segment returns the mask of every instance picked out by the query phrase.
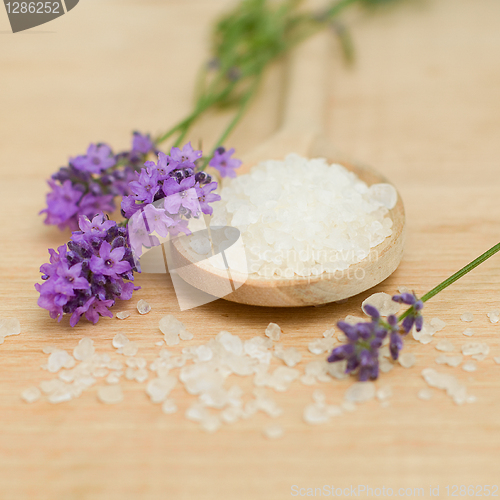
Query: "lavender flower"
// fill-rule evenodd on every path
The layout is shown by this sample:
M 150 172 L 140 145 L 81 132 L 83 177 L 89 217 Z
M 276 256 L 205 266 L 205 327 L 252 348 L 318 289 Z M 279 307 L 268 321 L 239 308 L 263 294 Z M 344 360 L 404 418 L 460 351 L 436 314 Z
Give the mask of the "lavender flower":
M 403 303 L 412 306 L 410 313 L 405 317 L 403 321 L 402 326 L 406 333 L 409 333 L 414 325 L 415 325 L 417 331 L 421 331 L 423 324 L 423 318 L 420 312 L 423 307 L 423 302 L 416 297 L 415 294 L 407 293 L 392 296 L 392 300 L 399 303 Z
M 413 317 L 412 327 L 418 317 L 422 317 L 419 311 L 423 308 L 423 303 L 411 294 L 402 294 L 405 296 L 394 296 L 392 300 L 405 303 L 412 306 L 406 316 L 402 321 L 394 315 L 388 316 L 386 320 L 382 319 L 378 310 L 370 305 L 365 305 L 364 310 L 372 319 L 368 322 L 360 322 L 354 325 L 341 321 L 336 324 L 346 335 L 347 343 L 334 349 L 328 358 L 328 362 L 346 361 L 346 373 L 351 373 L 358 370 L 359 380 L 364 381 L 371 379 L 377 379 L 379 374 L 379 349 L 382 345 L 384 340 L 389 336 L 389 347 L 391 355 L 394 360 L 398 359 L 399 353 L 403 347 L 403 335 L 409 332 L 405 327 L 405 319 Z
M 140 288 L 133 285 L 133 272 L 138 270 L 135 265 L 129 243 L 127 229 L 116 225 L 115 221 L 109 221 L 102 213 L 95 216 L 91 221 L 83 215 L 80 219 L 80 231 L 75 231 L 69 243 L 58 248 L 58 250 L 49 250 L 50 262 L 41 266 L 43 284 L 34 285 L 40 295 L 37 305 L 48 310 L 51 317 L 60 321 L 64 314 L 71 314 L 70 325 L 75 326 L 83 314 L 94 323 L 98 321 L 99 315 L 113 317 L 108 308 L 115 304 L 116 299 L 129 300 L 134 290 Z
M 196 188 L 196 190 L 200 206 L 203 213 L 208 215 L 212 215 L 213 211 L 212 207 L 208 204 L 217 201 L 221 199 L 220 195 L 211 192 L 217 188 L 217 182 L 212 182 L 210 183 Z
M 80 215 L 84 215 L 90 218 L 99 212 L 109 213 L 115 210 L 114 197 L 130 194 L 129 187 L 129 182 L 134 180 L 135 172 L 140 169 L 148 154 L 156 151 L 155 147 L 149 136 L 135 132 L 133 137 L 131 150 L 114 155 L 110 147 L 105 144 L 91 144 L 88 148 L 86 154 L 71 158 L 68 165 L 56 172 L 48 182 L 51 190 L 47 195 L 47 207 L 40 212 L 46 214 L 45 224 L 56 225 L 62 230 L 68 228 L 74 231 L 78 229 L 78 220 Z
M 231 158 L 235 151 L 233 147 L 227 151 L 223 147 L 219 147 L 219 148 L 215 150 L 213 158 L 210 160 L 209 165 L 217 169 L 222 177 L 228 177 L 233 178 L 237 176 L 235 170 L 242 164 L 241 160 Z

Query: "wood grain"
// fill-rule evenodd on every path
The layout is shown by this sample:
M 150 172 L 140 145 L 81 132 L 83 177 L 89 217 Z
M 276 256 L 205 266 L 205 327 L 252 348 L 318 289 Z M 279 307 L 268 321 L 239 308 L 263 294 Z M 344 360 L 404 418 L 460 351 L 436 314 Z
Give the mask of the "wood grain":
M 500 355 L 500 324 L 491 325 L 485 314 L 500 306 L 500 267 L 495 257 L 426 305 L 428 317 L 441 317 L 449 325 L 427 346 L 408 340 L 407 349 L 418 357 L 415 368 L 395 368 L 377 383 L 393 387 L 392 405 L 384 409 L 374 400 L 324 426 L 307 427 L 300 418 L 314 388 L 322 389 L 330 403 L 340 402 L 349 383 L 345 381 L 308 387 L 296 382 L 288 392 L 274 395 L 285 413 L 278 419 L 286 431 L 282 440 L 270 442 L 261 437 L 261 428 L 271 420 L 262 415 L 208 435 L 182 416 L 192 399 L 178 386 L 173 393 L 181 412 L 168 417 L 148 401 L 142 384 L 124 381 L 125 403 L 109 408 L 96 401 L 96 386 L 71 403 L 53 406 L 43 401 L 28 407 L 18 397 L 23 389 L 50 377 L 40 367 L 46 360 L 41 348 L 51 344 L 71 351 L 82 336 L 91 335 L 99 352 L 112 352 L 111 339 L 120 330 L 140 344 L 139 354 L 151 361 L 157 353 L 158 321 L 165 314 L 175 314 L 202 343 L 224 329 L 248 338 L 262 334 L 270 320 L 281 324 L 285 345 L 302 349 L 305 363 L 314 357 L 307 353 L 307 343 L 347 314 L 360 314 L 360 303 L 371 291 L 349 299 L 347 303 L 289 311 L 240 305 L 221 300 L 179 314 L 169 279 L 161 275 L 141 275 L 137 281 L 142 286 L 133 303 L 143 297 L 154 306 L 149 316 L 139 316 L 130 302 L 116 308 L 134 312 L 128 320 L 104 319 L 96 327 L 83 323 L 71 330 L 66 319 L 57 325 L 37 305 L 33 284 L 39 277 L 38 268 L 47 258 L 47 248 L 61 245 L 69 236 L 44 225 L 36 213 L 44 206 L 45 179 L 71 156 L 82 153 L 90 141 L 107 140 L 117 149 L 127 146 L 131 129 L 162 131 L 189 111 L 195 72 L 207 55 L 208 25 L 232 1 L 87 0 L 59 19 L 25 34 L 10 35 L 6 17 L 0 15 L 0 145 L 2 236 L 0 317 L 16 316 L 21 320 L 22 335 L 6 339 L 0 350 L 0 500 L 13 499 L 208 499 L 277 500 L 291 497 L 291 486 L 309 487 L 366 485 L 390 488 L 439 486 L 442 497 L 448 484 L 499 484 L 500 424 L 500 368 L 491 358 Z M 394 182 L 404 199 L 407 221 L 407 238 L 404 259 L 396 272 L 374 290 L 392 293 L 402 284 L 423 293 L 498 241 L 500 213 L 499 159 L 500 73 L 500 4 L 495 0 L 430 0 L 420 3 L 409 2 L 374 17 L 355 11 L 348 16 L 357 50 L 357 64 L 347 69 L 338 54 L 331 62 L 327 136 L 345 155 L 375 167 Z M 279 64 L 269 73 L 261 94 L 231 142 L 240 151 L 249 150 L 277 130 L 283 74 Z M 450 339 L 457 347 L 469 340 L 461 334 L 467 325 L 475 329 L 475 339 L 489 343 L 491 352 L 474 373 L 435 365 L 437 339 Z M 457 408 L 444 393 L 436 392 L 431 402 L 417 400 L 417 392 L 425 386 L 420 370 L 429 365 L 456 375 L 478 399 L 476 403 Z M 212 115 L 200 123 L 191 138 L 211 145 L 228 115 Z M 475 313 L 474 323 L 466 325 L 458 319 L 466 309 Z

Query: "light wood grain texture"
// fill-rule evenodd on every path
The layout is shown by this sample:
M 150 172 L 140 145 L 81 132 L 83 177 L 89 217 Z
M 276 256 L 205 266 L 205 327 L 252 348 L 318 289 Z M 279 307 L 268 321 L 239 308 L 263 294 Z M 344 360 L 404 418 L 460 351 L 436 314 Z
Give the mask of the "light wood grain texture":
M 366 485 L 390 488 L 439 486 L 443 498 L 446 484 L 499 484 L 500 441 L 500 368 L 491 358 L 500 355 L 500 324 L 490 325 L 485 313 L 500 306 L 500 264 L 495 257 L 428 303 L 425 314 L 445 320 L 448 325 L 426 346 L 409 339 L 407 349 L 418 357 L 413 369 L 396 367 L 376 384 L 392 386 L 394 396 L 388 409 L 372 401 L 326 425 L 308 428 L 302 421 L 302 412 L 316 387 L 326 392 L 328 403 L 340 403 L 349 381 L 308 387 L 296 382 L 287 392 L 274 395 L 285 413 L 278 420 L 286 430 L 283 439 L 270 442 L 261 437 L 261 428 L 271 420 L 262 414 L 208 436 L 182 414 L 193 399 L 179 385 L 173 393 L 181 412 L 167 417 L 145 397 L 144 384 L 124 382 L 125 403 L 107 408 L 96 400 L 96 386 L 71 403 L 52 406 L 43 401 L 28 407 L 19 399 L 21 390 L 48 378 L 42 348 L 51 344 L 71 351 L 82 336 L 92 336 L 98 351 L 112 353 L 111 338 L 121 331 L 140 344 L 139 354 L 150 361 L 157 355 L 158 321 L 164 314 L 175 314 L 197 337 L 190 343 L 205 342 L 224 329 L 248 338 L 262 334 L 271 320 L 283 328 L 283 342 L 304 352 L 304 363 L 316 358 L 307 352 L 307 343 L 347 314 L 358 314 L 367 291 L 340 305 L 283 310 L 239 305 L 222 300 L 179 314 L 170 282 L 162 275 L 140 275 L 137 282 L 142 288 L 131 303 L 120 304 L 115 310 L 132 310 L 129 320 L 104 319 L 95 327 L 83 322 L 72 330 L 65 319 L 57 325 L 37 305 L 33 284 L 39 277 L 38 266 L 47 260 L 47 248 L 61 245 L 69 236 L 44 225 L 36 214 L 43 207 L 47 177 L 71 155 L 82 154 L 90 141 L 106 140 L 118 149 L 127 146 L 131 129 L 162 131 L 189 111 L 193 83 L 198 66 L 207 56 L 208 24 L 232 1 L 86 0 L 65 16 L 28 34 L 9 35 L 6 15 L 0 15 L 0 145 L 2 236 L 0 304 L 2 317 L 18 316 L 23 332 L 0 346 L 0 499 L 97 500 L 160 499 L 279 500 L 291 497 L 291 486 L 308 487 Z M 404 257 L 398 270 L 374 290 L 392 293 L 402 284 L 423 293 L 498 241 L 500 213 L 499 171 L 500 5 L 496 0 L 430 0 L 421 5 L 409 2 L 375 17 L 359 13 L 348 15 L 357 49 L 357 64 L 347 69 L 338 54 L 330 61 L 326 136 L 348 157 L 373 166 L 398 186 L 406 208 L 407 238 Z M 278 129 L 282 67 L 274 67 L 257 101 L 231 143 L 240 151 L 249 151 Z M 491 353 L 474 374 L 434 364 L 437 340 L 449 339 L 459 348 L 468 339 L 461 334 L 467 325 L 475 329 L 475 339 L 490 344 Z M 456 375 L 479 401 L 459 408 L 437 390 L 431 402 L 417 400 L 417 391 L 426 386 L 420 374 L 427 365 Z M 227 117 L 212 115 L 197 126 L 192 138 L 211 145 Z M 133 306 L 142 297 L 154 306 L 148 316 L 138 316 Z M 466 325 L 458 319 L 466 309 L 475 313 L 475 322 Z M 252 384 L 235 379 L 249 392 Z

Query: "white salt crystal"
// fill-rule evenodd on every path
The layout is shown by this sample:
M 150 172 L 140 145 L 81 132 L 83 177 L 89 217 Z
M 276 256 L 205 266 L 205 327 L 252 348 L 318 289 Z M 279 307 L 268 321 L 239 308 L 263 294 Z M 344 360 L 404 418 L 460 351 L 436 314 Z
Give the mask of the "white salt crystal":
M 42 351 L 45 354 L 50 354 L 56 350 L 58 349 L 54 346 L 47 346 L 43 348 Z
M 350 401 L 346 401 L 344 400 L 341 404 L 341 409 L 346 411 L 351 412 L 356 410 L 356 404 Z
M 466 312 L 461 315 L 461 320 L 464 322 L 472 322 L 474 318 L 473 313 L 469 312 Z
M 194 335 L 186 330 L 183 330 L 179 335 L 180 339 L 184 341 L 188 341 L 193 339 L 194 337 Z
M 84 361 L 88 359 L 93 355 L 95 351 L 94 344 L 93 340 L 87 337 L 83 337 L 79 342 L 78 346 L 74 348 L 73 353 L 74 358 L 81 361 Z
M 221 331 L 216 337 L 216 339 L 224 348 L 228 353 L 234 354 L 238 356 L 242 354 L 243 350 L 243 344 L 241 340 L 238 336 L 232 334 L 226 331 Z
M 162 412 L 166 414 L 172 414 L 177 412 L 178 408 L 174 400 L 170 399 L 166 399 L 162 404 Z
M 167 332 L 169 333 L 164 334 L 164 338 L 167 345 L 168 346 L 173 346 L 179 344 L 180 340 L 179 336 L 177 333 L 171 332 Z
M 452 356 L 448 356 L 442 355 L 437 357 L 435 361 L 439 364 L 446 364 L 449 366 L 454 367 L 459 366 L 463 359 L 463 356 L 459 354 L 460 355 Z
M 476 354 L 471 356 L 472 358 L 478 361 L 483 361 L 486 357 L 486 355 L 484 354 Z
M 468 361 L 462 365 L 462 369 L 465 371 L 470 372 L 476 371 L 477 369 L 477 364 L 471 361 Z
M 431 368 L 427 368 L 422 371 L 422 375 L 429 386 L 446 390 L 447 394 L 453 399 L 456 404 L 464 404 L 467 400 L 467 394 L 466 387 L 459 383 L 459 382 L 456 378 L 449 374 L 442 374 Z
M 446 323 L 440 319 L 438 318 L 432 318 L 430 322 L 430 326 L 433 327 L 434 331 L 437 332 L 442 330 L 446 325 Z
M 493 360 L 494 360 L 496 364 L 500 364 L 500 356 L 496 357 L 494 357 Z
M 113 337 L 112 343 L 113 347 L 118 348 L 123 348 L 128 342 L 129 344 L 129 340 L 126 335 L 119 333 Z
M 388 294 L 383 292 L 379 292 L 372 295 L 363 301 L 362 306 L 362 310 L 367 314 L 365 310 L 365 305 L 368 304 L 376 308 L 380 312 L 381 316 L 388 316 L 392 314 L 396 314 L 400 308 L 400 304 L 392 300 L 392 296 Z
M 130 318 L 130 312 L 126 311 L 121 311 L 117 313 L 116 312 L 116 317 L 119 319 L 123 320 L 128 318 L 129 316 Z
M 273 323 L 269 323 L 265 331 L 265 335 L 274 341 L 279 341 L 281 337 L 282 331 L 280 327 L 277 324 Z
M 349 324 L 354 325 L 360 322 L 365 322 L 366 320 L 366 318 L 361 317 L 352 315 L 348 315 L 344 318 L 344 322 L 348 323 Z M 340 338 L 338 339 L 341 341 L 342 341 Z
M 344 396 L 346 400 L 359 403 L 360 402 L 364 402 L 374 398 L 376 391 L 375 384 L 372 382 L 356 382 L 347 390 Z
M 21 333 L 20 323 L 17 318 L 4 318 L 0 320 L 0 338 L 4 338 L 8 336 L 17 335 Z
M 383 183 L 380 183 L 371 185 L 368 191 L 372 198 L 380 203 L 387 208 L 390 209 L 394 208 L 397 202 L 398 195 L 396 189 L 391 184 Z
M 495 324 L 496 323 L 500 320 L 500 310 L 496 309 L 488 313 L 487 314 L 488 318 L 489 318 L 491 323 Z
M 135 374 L 135 380 L 140 383 L 144 382 L 147 380 L 149 375 L 147 370 L 145 369 L 138 369 Z
M 137 304 L 137 308 L 138 312 L 142 315 L 149 313 L 151 311 L 151 307 L 149 303 L 145 300 L 144 299 L 140 299 Z
M 416 357 L 415 354 L 411 353 L 403 353 L 399 355 L 398 360 L 402 367 L 406 368 L 410 368 L 415 365 L 416 361 Z
M 62 368 L 71 368 L 74 366 L 75 362 L 74 358 L 67 353 L 67 352 L 63 350 L 58 349 L 49 355 L 47 368 L 49 372 L 54 373 L 58 372 Z
M 463 335 L 468 336 L 469 336 L 469 337 L 474 335 L 474 330 L 471 328 L 467 328 L 463 331 Z
M 428 389 L 421 389 L 418 393 L 418 397 L 419 399 L 427 401 L 431 399 L 433 395 L 432 391 Z
M 331 329 L 329 329 L 324 332 L 323 335 L 324 338 L 333 338 L 335 331 L 333 328 Z
M 40 390 L 36 387 L 32 387 L 25 389 L 21 394 L 22 399 L 26 402 L 29 403 L 33 403 L 40 399 L 41 395 L 41 394 Z
M 112 372 L 107 376 L 106 381 L 106 383 L 111 384 L 116 384 L 120 382 L 120 377 L 122 373 L 120 372 Z
M 166 315 L 160 319 L 159 323 L 159 327 L 160 331 L 164 334 L 172 333 L 179 334 L 186 329 L 185 325 L 174 317 L 173 315 Z
M 208 346 L 204 345 L 199 345 L 195 350 L 195 352 L 197 356 L 199 361 L 208 361 L 212 359 L 213 355 L 213 351 Z
M 220 429 L 221 425 L 220 418 L 216 415 L 208 415 L 200 422 L 201 428 L 207 432 L 212 433 L 213 433 Z
M 400 286 L 399 288 L 398 286 L 398 291 L 400 294 L 407 293 L 412 293 L 410 289 L 408 287 L 404 286 Z
M 136 342 L 130 341 L 123 346 L 123 351 L 122 351 L 125 356 L 135 356 L 135 355 L 138 351 L 138 346 Z
M 379 370 L 383 373 L 387 373 L 393 369 L 394 368 L 394 364 L 386 358 L 383 358 L 379 360 Z
M 134 380 L 136 375 L 136 371 L 134 368 L 130 367 L 128 367 L 125 371 L 125 378 L 128 380 Z
M 276 424 L 272 424 L 265 427 L 264 426 L 263 432 L 264 436 L 269 439 L 278 439 L 284 436 L 284 432 L 283 428 L 280 425 Z
M 342 343 L 346 342 L 347 338 L 345 334 L 342 332 L 340 332 L 337 336 L 338 341 Z
M 73 398 L 73 394 L 71 389 L 68 385 L 66 387 L 58 389 L 55 391 L 49 394 L 48 399 L 49 403 L 56 404 L 61 403 L 69 401 Z
M 160 346 L 164 345 L 164 341 L 159 341 L 155 343 L 156 346 Z
M 462 346 L 462 353 L 465 355 L 473 355 L 480 354 L 487 355 L 489 352 L 489 347 L 487 344 L 478 342 L 469 342 L 471 343 L 467 343 Z
M 119 385 L 109 385 L 105 386 L 102 386 L 98 388 L 97 396 L 99 400 L 103 403 L 108 404 L 117 404 L 123 401 L 124 397 L 121 386 Z
M 436 345 L 436 349 L 445 352 L 452 352 L 455 348 L 453 344 L 450 341 L 446 340 L 440 340 Z
M 295 347 L 291 347 L 283 350 L 283 360 L 287 366 L 292 367 L 296 366 L 302 359 L 302 355 Z
M 170 393 L 175 386 L 177 382 L 176 378 L 172 376 L 165 376 L 167 377 L 153 379 L 147 384 L 146 393 L 150 396 L 152 403 L 160 403 L 164 401 Z

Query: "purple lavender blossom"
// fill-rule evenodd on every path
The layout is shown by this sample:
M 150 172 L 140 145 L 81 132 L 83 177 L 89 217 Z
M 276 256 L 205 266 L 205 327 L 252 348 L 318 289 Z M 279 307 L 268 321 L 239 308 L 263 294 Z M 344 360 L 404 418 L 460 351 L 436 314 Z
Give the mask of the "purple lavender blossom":
M 209 165 L 217 169 L 222 177 L 228 177 L 233 178 L 237 176 L 235 170 L 242 164 L 241 160 L 232 158 L 231 157 L 235 152 L 234 147 L 226 151 L 224 147 L 220 147 L 215 150 L 213 158 L 210 160 Z
M 147 154 L 154 150 L 154 144 L 149 135 L 150 134 L 144 135 L 136 131 L 133 133 L 132 148 L 132 152 L 138 152 L 142 154 Z
M 217 182 L 212 182 L 203 186 L 197 186 L 196 189 L 200 207 L 204 214 L 212 215 L 214 209 L 208 204 L 210 203 L 221 200 L 220 195 L 211 192 L 217 188 Z
M 52 180 L 49 180 L 48 183 L 52 190 L 47 196 L 47 208 L 41 211 L 40 214 L 47 213 L 45 224 L 56 225 L 62 230 L 66 227 L 73 229 L 77 228 L 76 221 L 72 218 L 78 211 L 78 203 L 82 197 L 83 191 L 77 187 L 74 187 L 70 180 L 66 180 L 62 184 L 58 184 Z
M 96 145 L 92 143 L 88 148 L 86 155 L 81 155 L 70 160 L 70 162 L 76 169 L 96 174 L 100 174 L 104 170 L 108 169 L 116 164 L 116 160 L 109 145 L 101 144 Z
M 112 316 L 109 309 L 117 299 L 129 300 L 135 287 L 131 282 L 134 278 L 133 273 L 137 271 L 130 246 L 127 229 L 116 225 L 115 221 L 109 221 L 103 214 L 99 214 L 90 221 L 82 216 L 80 220 L 80 231 L 75 231 L 67 245 L 60 246 L 57 251 L 49 250 L 50 262 L 41 266 L 43 284 L 34 285 L 40 295 L 37 305 L 48 310 L 51 317 L 60 321 L 64 314 L 71 314 L 70 326 L 75 326 L 83 314 L 92 322 L 97 322 L 99 316 Z
M 406 319 L 413 316 L 413 322 L 416 322 L 416 318 L 424 304 L 411 294 L 404 294 L 392 297 L 397 302 L 403 302 L 412 306 L 408 314 L 402 321 L 394 315 L 390 315 L 384 320 L 377 309 L 370 305 L 364 306 L 364 310 L 372 319 L 368 322 L 360 322 L 354 325 L 341 321 L 336 324 L 345 333 L 347 340 L 346 344 L 333 349 L 327 361 L 331 362 L 346 361 L 346 373 L 351 373 L 357 370 L 359 380 L 364 381 L 378 378 L 379 372 L 379 350 L 385 340 L 389 335 L 389 347 L 391 356 L 394 360 L 398 359 L 399 354 L 403 347 L 403 338 L 401 334 L 408 333 L 404 325 Z
M 170 154 L 171 158 L 179 164 L 178 168 L 182 168 L 191 167 L 194 169 L 196 160 L 202 157 L 202 151 L 193 149 L 190 142 L 183 146 L 182 150 L 177 147 L 173 147 Z
M 142 216 L 146 219 L 147 223 L 147 227 L 150 232 L 154 232 L 158 233 L 161 237 L 166 238 L 168 234 L 168 228 L 174 225 L 174 220 L 170 217 L 169 217 L 164 209 L 160 209 L 151 204 L 149 204 L 144 208 Z
M 190 211 L 196 216 L 199 212 L 198 194 L 194 188 L 195 184 L 194 176 L 183 179 L 179 184 L 173 177 L 164 182 L 163 187 L 163 191 L 166 197 L 165 202 L 165 209 L 171 214 L 178 214 L 181 206 Z
M 415 294 L 409 293 L 403 293 L 398 295 L 394 295 L 392 298 L 393 301 L 406 304 L 412 306 L 410 309 L 410 313 L 403 319 L 402 326 L 405 332 L 409 333 L 414 325 L 418 333 L 423 327 L 423 318 L 420 312 L 423 308 L 423 302 L 417 298 Z
M 173 157 L 168 156 L 161 152 L 159 152 L 158 157 L 158 163 L 156 167 L 158 172 L 158 180 L 164 180 L 168 178 L 170 173 L 171 172 L 179 167 L 179 163 L 171 158 Z
M 61 230 L 67 227 L 73 230 L 78 230 L 78 217 L 83 214 L 90 218 L 99 212 L 111 213 L 115 208 L 114 197 L 129 195 L 129 183 L 135 179 L 135 172 L 139 171 L 148 154 L 156 151 L 155 146 L 148 135 L 134 133 L 131 150 L 120 153 L 114 156 L 109 146 L 102 144 L 92 144 L 88 147 L 87 154 L 71 159 L 69 165 L 63 167 L 53 175 L 49 183 L 51 190 L 47 195 L 47 208 L 39 212 L 47 214 L 45 223 L 49 225 L 57 225 Z
M 158 181 L 158 173 L 153 162 L 147 162 L 146 168 L 142 168 L 140 174 L 137 174 L 138 179 L 129 183 L 130 190 L 135 196 L 137 200 L 146 203 L 152 203 L 155 195 L 160 188 Z

